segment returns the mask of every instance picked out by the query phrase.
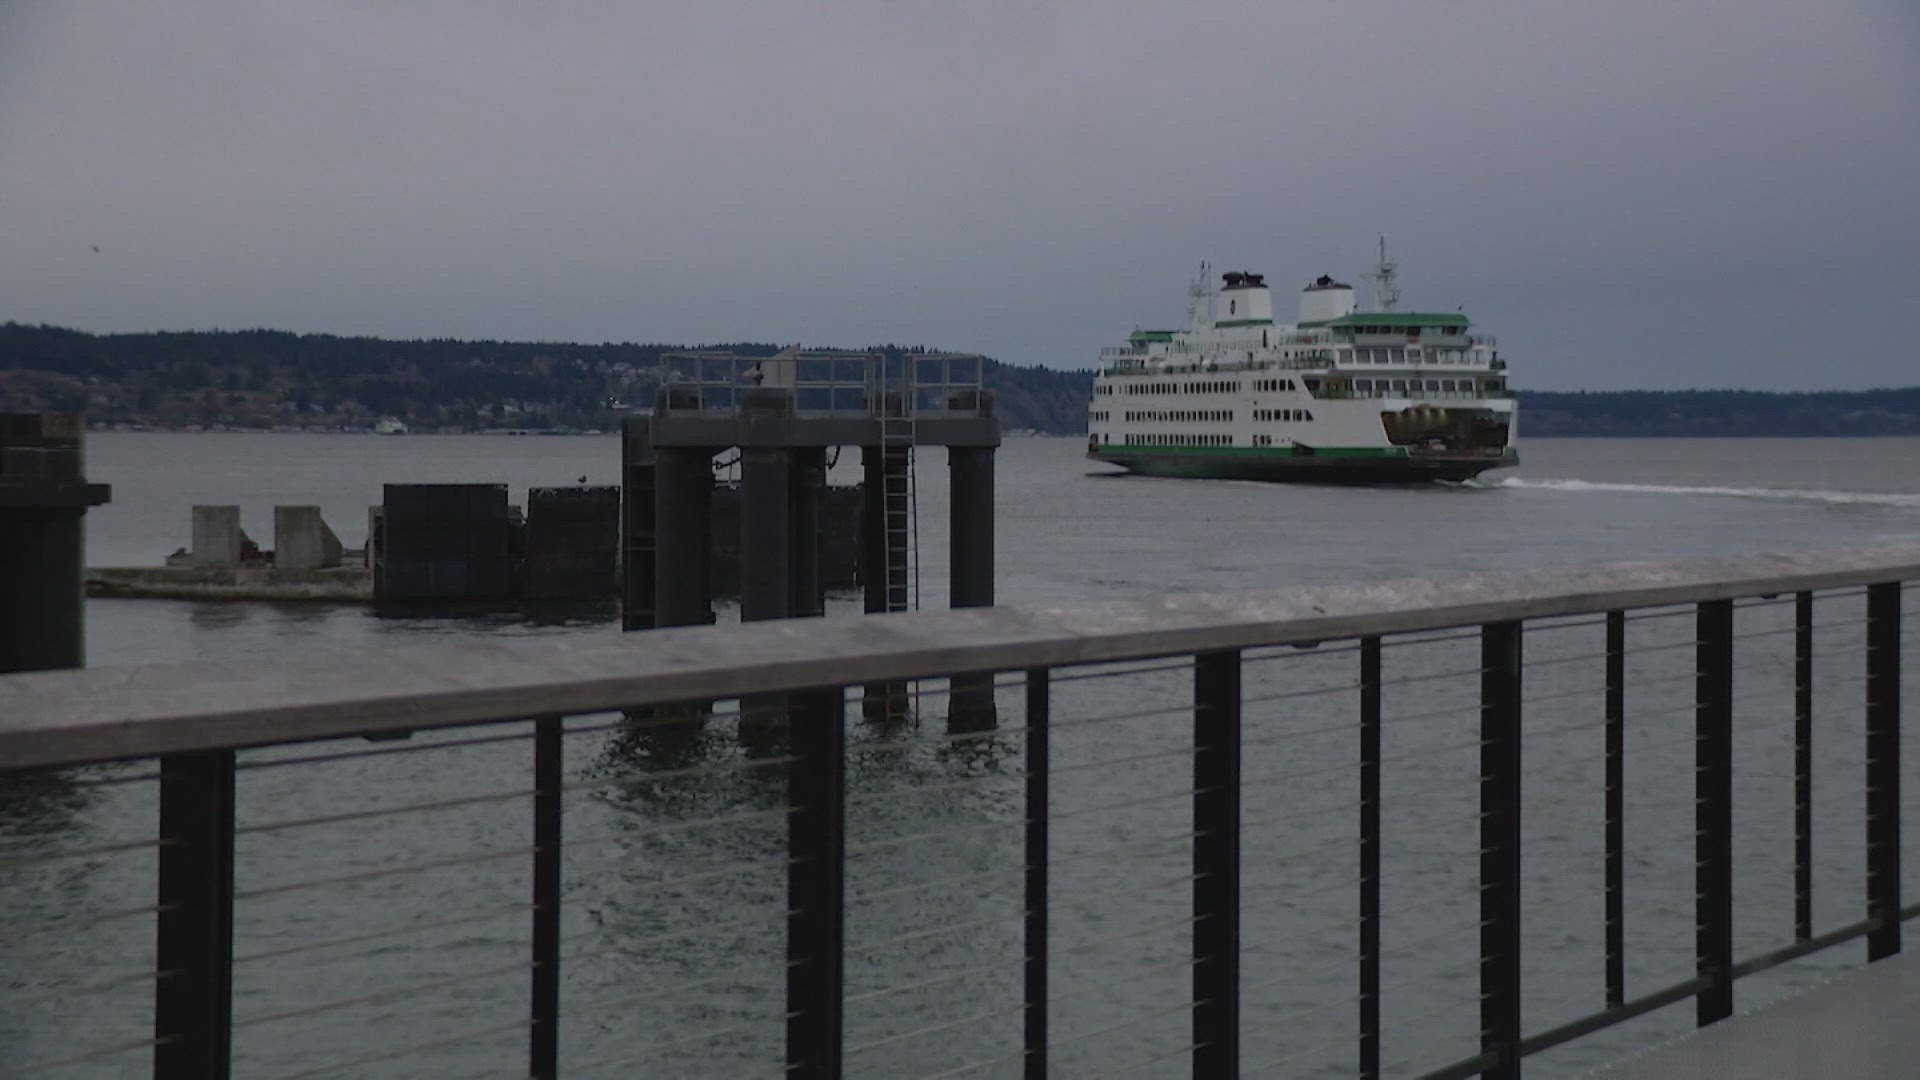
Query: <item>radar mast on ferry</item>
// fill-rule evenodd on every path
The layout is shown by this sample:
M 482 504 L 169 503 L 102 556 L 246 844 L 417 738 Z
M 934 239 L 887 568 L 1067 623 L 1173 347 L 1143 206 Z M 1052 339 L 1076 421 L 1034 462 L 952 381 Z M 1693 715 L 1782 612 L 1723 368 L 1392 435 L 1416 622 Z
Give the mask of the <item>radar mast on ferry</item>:
M 1189 285 L 1189 330 L 1197 332 L 1210 328 L 1213 322 L 1212 313 L 1212 292 L 1210 263 L 1204 259 L 1200 264 L 1198 274 Z
M 1399 301 L 1400 293 L 1397 282 L 1397 263 L 1387 256 L 1384 234 L 1379 239 L 1379 259 L 1375 271 L 1362 276 L 1375 282 L 1375 310 L 1381 312 L 1393 312 Z

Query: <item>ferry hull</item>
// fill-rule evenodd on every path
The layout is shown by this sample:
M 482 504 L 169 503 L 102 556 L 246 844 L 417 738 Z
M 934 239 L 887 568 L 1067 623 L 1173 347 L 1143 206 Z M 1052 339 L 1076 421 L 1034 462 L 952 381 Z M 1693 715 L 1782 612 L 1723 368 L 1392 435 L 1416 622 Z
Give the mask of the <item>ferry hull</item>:
M 1256 455 L 1185 448 L 1176 453 L 1100 448 L 1090 451 L 1087 458 L 1148 476 L 1326 483 L 1389 483 L 1471 479 L 1486 470 L 1518 464 L 1517 453 L 1509 447 L 1501 456 L 1452 456 L 1354 452 L 1301 454 L 1271 453 Z

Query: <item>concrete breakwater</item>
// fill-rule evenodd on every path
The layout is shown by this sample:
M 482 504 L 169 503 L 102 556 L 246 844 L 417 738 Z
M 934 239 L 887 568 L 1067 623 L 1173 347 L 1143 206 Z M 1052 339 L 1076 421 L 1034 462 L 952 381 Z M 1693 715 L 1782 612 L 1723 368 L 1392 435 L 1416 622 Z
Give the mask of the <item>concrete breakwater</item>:
M 88 568 L 85 580 L 88 597 L 224 600 L 312 600 L 342 602 L 367 602 L 374 599 L 373 571 L 365 566 L 315 569 L 288 569 L 266 566 L 204 567 L 193 566 L 119 567 Z

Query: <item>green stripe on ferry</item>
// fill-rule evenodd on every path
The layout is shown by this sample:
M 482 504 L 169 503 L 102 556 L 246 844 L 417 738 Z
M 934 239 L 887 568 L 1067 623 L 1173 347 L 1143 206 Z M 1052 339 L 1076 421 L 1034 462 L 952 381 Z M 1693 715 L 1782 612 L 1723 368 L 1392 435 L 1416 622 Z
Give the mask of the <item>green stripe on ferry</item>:
M 1100 454 L 1115 453 L 1175 457 L 1194 457 L 1223 456 L 1293 458 L 1299 457 L 1400 458 L 1408 456 L 1405 447 L 1314 447 L 1311 454 L 1296 454 L 1291 446 L 1257 447 L 1233 446 L 1171 446 L 1136 444 L 1103 444 L 1094 450 Z

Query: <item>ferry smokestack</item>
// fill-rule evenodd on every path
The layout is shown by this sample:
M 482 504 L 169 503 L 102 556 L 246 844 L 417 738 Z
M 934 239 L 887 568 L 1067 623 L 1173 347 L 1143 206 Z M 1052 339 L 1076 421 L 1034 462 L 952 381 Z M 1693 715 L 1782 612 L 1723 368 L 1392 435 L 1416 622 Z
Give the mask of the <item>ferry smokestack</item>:
M 1356 310 L 1353 286 L 1339 282 L 1327 275 L 1322 275 L 1303 290 L 1300 301 L 1299 320 L 1301 324 L 1322 322 L 1352 314 Z
M 1270 292 L 1264 281 L 1263 275 L 1243 272 L 1230 272 L 1223 275 L 1223 285 L 1215 311 L 1216 325 L 1227 326 L 1272 323 L 1272 310 Z

